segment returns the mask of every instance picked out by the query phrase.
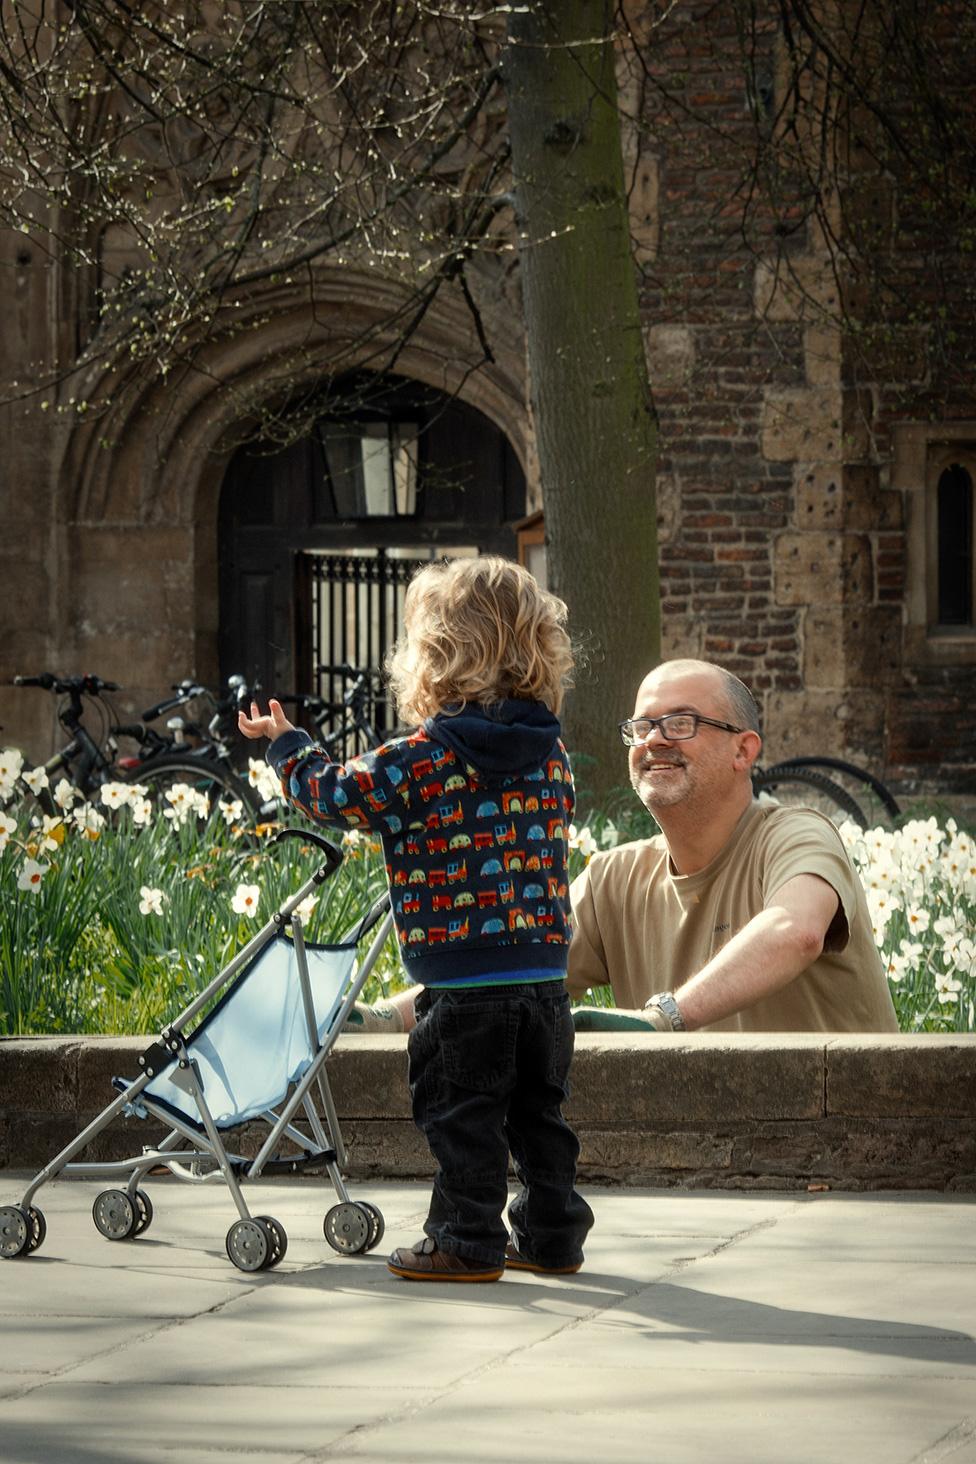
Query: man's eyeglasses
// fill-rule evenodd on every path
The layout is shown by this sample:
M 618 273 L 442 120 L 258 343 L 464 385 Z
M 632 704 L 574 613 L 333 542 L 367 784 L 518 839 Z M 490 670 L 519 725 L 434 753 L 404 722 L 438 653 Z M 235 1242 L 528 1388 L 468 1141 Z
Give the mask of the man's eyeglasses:
M 700 723 L 733 733 L 739 733 L 745 729 L 695 713 L 677 712 L 658 718 L 645 718 L 629 719 L 618 724 L 619 733 L 624 744 L 628 747 L 642 745 L 648 741 L 654 728 L 657 727 L 662 737 L 668 741 L 690 740 L 695 737 Z

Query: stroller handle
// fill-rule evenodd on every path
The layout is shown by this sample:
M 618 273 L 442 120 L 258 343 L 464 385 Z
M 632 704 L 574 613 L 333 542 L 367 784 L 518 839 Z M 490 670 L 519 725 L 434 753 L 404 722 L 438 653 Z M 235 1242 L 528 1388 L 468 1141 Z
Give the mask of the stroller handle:
M 329 874 L 333 874 L 342 862 L 343 856 L 340 850 L 321 835 L 314 831 L 305 828 L 287 827 L 278 831 L 274 836 L 272 842 L 276 843 L 287 837 L 296 837 L 308 842 L 312 842 L 322 850 L 325 855 Z

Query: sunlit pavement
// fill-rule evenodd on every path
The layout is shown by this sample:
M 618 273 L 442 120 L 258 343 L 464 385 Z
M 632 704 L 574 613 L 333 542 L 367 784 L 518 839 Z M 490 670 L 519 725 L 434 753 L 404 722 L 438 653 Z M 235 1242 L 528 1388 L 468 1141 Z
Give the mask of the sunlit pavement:
M 335 1458 L 432 1464 L 609 1461 L 904 1464 L 976 1462 L 976 1197 L 923 1194 L 790 1194 L 586 1189 L 597 1218 L 582 1272 L 564 1279 L 510 1273 L 496 1285 L 420 1284 L 396 1280 L 384 1266 L 389 1250 L 420 1235 L 427 1186 L 410 1183 L 354 1185 L 352 1197 L 372 1200 L 386 1216 L 386 1239 L 367 1257 L 340 1257 L 324 1242 L 321 1220 L 334 1197 L 326 1184 L 309 1180 L 262 1184 L 245 1190 L 253 1213 L 274 1215 L 288 1233 L 288 1252 L 274 1272 L 243 1274 L 228 1262 L 223 1239 L 236 1214 L 225 1189 L 148 1180 L 156 1219 L 139 1240 L 109 1243 L 96 1232 L 90 1214 L 98 1185 L 74 1180 L 46 1186 L 35 1199 L 47 1218 L 48 1237 L 34 1256 L 0 1263 L 5 1366 L 0 1374 L 0 1457 L 2 1464 L 254 1460 L 264 1464 Z M 0 1171 L 0 1203 L 18 1203 L 24 1179 Z

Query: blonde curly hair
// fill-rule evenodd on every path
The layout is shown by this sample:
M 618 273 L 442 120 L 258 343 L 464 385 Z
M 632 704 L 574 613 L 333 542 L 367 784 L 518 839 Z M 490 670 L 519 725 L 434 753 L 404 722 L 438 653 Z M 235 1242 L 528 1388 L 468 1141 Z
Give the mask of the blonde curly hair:
M 566 628 L 567 608 L 562 600 L 541 589 L 533 577 L 519 565 L 498 555 L 438 561 L 417 572 L 407 588 L 403 633 L 388 658 L 387 673 L 401 717 L 418 722 L 448 708 L 515 698 L 541 702 L 558 715 L 573 667 L 573 652 Z

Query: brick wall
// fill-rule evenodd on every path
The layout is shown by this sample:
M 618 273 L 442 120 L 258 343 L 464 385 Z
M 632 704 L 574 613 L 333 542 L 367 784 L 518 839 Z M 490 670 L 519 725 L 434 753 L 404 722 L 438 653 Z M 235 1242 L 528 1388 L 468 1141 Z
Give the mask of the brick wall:
M 782 172 L 776 216 L 749 189 L 750 173 L 782 162 L 772 117 L 782 96 L 782 48 L 777 6 L 689 0 L 666 15 L 644 0 L 625 0 L 641 56 L 622 44 L 620 73 L 634 238 L 647 350 L 660 425 L 658 490 L 664 653 L 713 657 L 741 675 L 759 695 L 769 759 L 811 751 L 849 755 L 916 787 L 976 791 L 976 652 L 940 665 L 916 656 L 905 610 L 918 570 L 909 553 L 909 489 L 895 479 L 895 434 L 900 423 L 976 420 L 972 253 L 922 195 L 876 162 L 880 146 L 863 117 L 853 118 L 830 222 L 850 259 L 838 277 L 819 221 L 803 214 L 801 181 Z M 200 496 L 196 473 L 220 477 L 205 423 L 215 401 L 180 408 L 168 386 L 144 416 L 120 417 L 124 454 L 102 452 L 98 431 L 58 468 L 66 428 L 41 419 L 34 399 L 0 412 L 15 488 L 0 511 L 7 538 L 0 545 L 21 611 L 7 647 L 10 671 L 86 660 L 112 675 L 108 657 L 138 646 L 149 699 L 190 665 L 213 670 L 216 594 L 212 522 L 216 484 Z M 0 359 L 12 375 L 74 336 L 81 308 L 66 289 L 53 322 L 40 262 L 18 239 L 4 238 L 18 305 Z M 525 449 L 532 478 L 532 443 L 520 402 L 522 346 L 511 293 L 478 297 L 499 367 L 461 374 L 465 393 Z M 145 593 L 173 610 L 154 616 L 148 643 L 143 588 L 126 620 L 114 604 L 118 586 L 103 561 L 133 560 L 127 536 L 139 534 Z M 51 710 L 43 698 L 6 697 L 7 736 L 46 753 Z M 758 16 L 753 52 L 762 95 L 757 102 L 743 70 L 742 16 Z M 190 411 L 197 436 L 177 444 L 157 437 L 152 421 L 180 421 Z M 952 4 L 935 8 L 930 24 L 946 28 L 945 57 L 957 51 Z M 82 531 L 69 532 L 70 505 L 91 464 Z M 372 292 L 365 279 L 341 292 L 349 323 Z M 457 344 L 461 317 L 446 313 L 442 337 Z M 858 322 L 857 340 L 837 330 L 842 308 Z M 258 372 L 259 364 L 229 357 L 220 370 Z
M 775 220 L 758 205 L 743 222 L 743 200 L 757 139 L 743 70 L 739 7 L 682 6 L 645 46 L 652 63 L 624 97 L 640 108 L 640 146 L 656 167 L 657 228 L 653 256 L 644 260 L 641 298 L 661 437 L 659 504 L 664 653 L 703 655 L 731 667 L 760 695 L 769 757 L 817 751 L 859 758 L 912 788 L 976 791 L 976 686 L 976 653 L 950 667 L 919 666 L 905 649 L 904 612 L 909 572 L 905 493 L 892 487 L 893 424 L 976 417 L 976 337 L 963 326 L 973 288 L 964 248 L 955 256 L 915 188 L 879 174 L 880 144 L 860 117 L 852 124 L 831 226 L 852 257 L 837 273 L 818 220 L 800 218 L 790 233 L 788 207 Z M 779 104 L 776 77 L 781 58 L 776 24 L 760 27 L 755 73 L 769 78 L 772 111 Z M 935 307 L 935 278 L 950 320 L 937 339 L 918 325 L 918 311 Z M 842 311 L 855 323 L 855 333 L 840 331 Z

